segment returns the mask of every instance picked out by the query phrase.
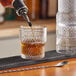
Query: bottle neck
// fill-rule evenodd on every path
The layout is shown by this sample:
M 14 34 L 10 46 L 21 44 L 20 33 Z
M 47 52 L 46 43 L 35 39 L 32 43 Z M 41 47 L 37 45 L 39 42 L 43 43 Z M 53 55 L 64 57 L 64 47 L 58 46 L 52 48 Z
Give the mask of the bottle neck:
M 24 13 L 24 11 L 27 15 L 28 10 L 27 6 L 24 4 L 23 0 L 14 0 L 13 3 L 13 7 L 15 8 L 16 12 L 20 17 L 22 12 Z
M 26 5 L 24 4 L 23 0 L 15 0 L 13 3 L 13 5 L 15 9 L 18 16 L 23 16 L 23 17 L 27 22 L 30 27 L 33 25 L 31 23 L 28 16 L 27 15 L 28 9 Z

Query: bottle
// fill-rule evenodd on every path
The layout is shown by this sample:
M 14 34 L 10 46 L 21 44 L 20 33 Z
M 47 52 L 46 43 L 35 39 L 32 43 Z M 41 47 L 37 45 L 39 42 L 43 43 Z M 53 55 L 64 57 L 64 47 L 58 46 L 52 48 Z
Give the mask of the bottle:
M 47 19 L 47 14 L 48 14 L 47 10 L 48 12 L 48 0 L 40 0 L 40 19 Z
M 15 9 L 18 16 L 22 16 L 27 22 L 29 26 L 33 26 L 32 25 L 30 21 L 28 16 L 27 15 L 28 9 L 24 3 L 23 0 L 1 0 L 0 3 L 4 6 L 8 6 L 12 4 Z
M 57 7 L 57 0 L 48 0 L 48 18 L 55 17 L 56 17 Z
M 57 22 L 56 35 L 57 35 L 56 42 L 56 49 L 58 53 L 65 54 L 67 56 L 73 55 L 76 54 L 76 0 L 58 0 L 58 12 L 56 17 L 57 21 L 55 22 Z

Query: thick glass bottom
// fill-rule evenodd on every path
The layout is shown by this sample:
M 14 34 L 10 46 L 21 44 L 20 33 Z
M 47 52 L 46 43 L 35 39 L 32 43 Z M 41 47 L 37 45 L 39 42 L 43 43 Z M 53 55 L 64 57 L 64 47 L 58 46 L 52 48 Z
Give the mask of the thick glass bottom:
M 44 53 L 43 55 L 35 56 L 29 56 L 22 54 L 21 53 L 21 58 L 26 59 L 40 59 L 45 57 Z

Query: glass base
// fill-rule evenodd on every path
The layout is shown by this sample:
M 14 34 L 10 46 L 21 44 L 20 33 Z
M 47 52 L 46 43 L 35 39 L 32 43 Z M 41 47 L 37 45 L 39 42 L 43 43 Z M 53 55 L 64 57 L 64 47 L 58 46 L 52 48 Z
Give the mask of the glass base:
M 56 50 L 58 54 L 59 53 L 62 54 L 66 56 L 71 56 L 76 54 L 76 52 L 72 50 Z
M 39 59 L 44 58 L 45 55 L 43 54 L 44 55 L 34 56 L 29 56 L 22 54 L 21 53 L 21 58 L 26 59 Z

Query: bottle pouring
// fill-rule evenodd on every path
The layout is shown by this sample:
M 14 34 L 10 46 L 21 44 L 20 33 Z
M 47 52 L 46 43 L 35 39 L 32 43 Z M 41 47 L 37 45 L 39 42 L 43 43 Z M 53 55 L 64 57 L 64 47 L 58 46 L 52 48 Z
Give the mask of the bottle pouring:
M 0 0 L 0 3 L 4 6 L 8 6 L 12 4 L 15 9 L 18 16 L 22 16 L 27 22 L 30 27 L 32 26 L 31 21 L 29 19 L 28 14 L 27 16 L 28 9 L 26 5 L 24 4 L 23 0 Z

